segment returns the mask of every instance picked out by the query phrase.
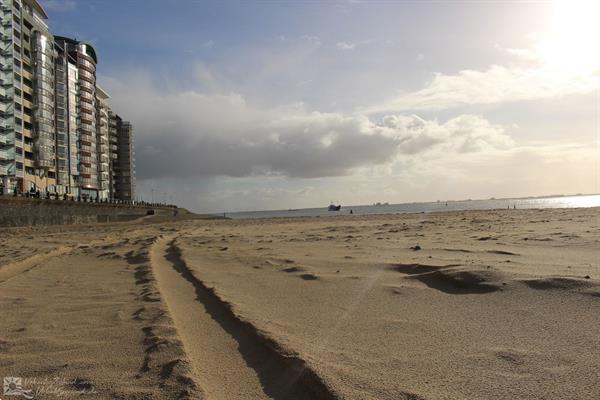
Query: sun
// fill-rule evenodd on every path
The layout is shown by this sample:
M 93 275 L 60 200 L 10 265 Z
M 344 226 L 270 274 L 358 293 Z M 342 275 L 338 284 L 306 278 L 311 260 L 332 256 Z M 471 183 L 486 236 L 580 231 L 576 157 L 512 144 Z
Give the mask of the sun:
M 553 20 L 550 31 L 537 47 L 537 52 L 544 65 L 558 73 L 572 75 L 576 74 L 586 75 L 593 74 L 600 70 L 600 51 L 598 47 L 598 40 L 600 36 L 600 25 L 598 21 L 600 14 L 600 1 L 588 0 L 558 0 L 553 3 Z

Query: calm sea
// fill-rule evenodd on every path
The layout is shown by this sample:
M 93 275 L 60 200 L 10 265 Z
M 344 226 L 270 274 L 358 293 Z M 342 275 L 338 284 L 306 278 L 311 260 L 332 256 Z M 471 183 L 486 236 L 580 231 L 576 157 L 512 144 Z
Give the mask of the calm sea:
M 306 217 L 327 216 L 348 215 L 352 209 L 353 215 L 384 214 L 435 212 L 473 210 L 503 209 L 516 207 L 518 209 L 545 208 L 566 208 L 589 207 L 600 207 L 600 195 L 580 195 L 576 196 L 565 196 L 536 198 L 502 199 L 455 201 L 443 201 L 423 203 L 414 203 L 379 205 L 342 206 L 341 210 L 336 212 L 327 210 L 327 207 L 290 210 L 252 211 L 227 213 L 226 216 L 235 219 L 288 217 Z

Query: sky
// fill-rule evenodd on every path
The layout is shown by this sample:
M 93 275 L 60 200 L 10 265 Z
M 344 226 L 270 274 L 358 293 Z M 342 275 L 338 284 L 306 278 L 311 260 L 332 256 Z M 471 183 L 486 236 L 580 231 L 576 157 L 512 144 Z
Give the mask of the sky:
M 233 211 L 325 207 L 331 202 L 347 205 L 583 193 L 600 193 L 600 52 L 598 48 L 600 3 L 592 1 L 363 1 L 357 0 L 253 2 L 249 1 L 133 0 L 40 0 L 47 12 L 52 33 L 93 42 L 98 54 L 98 83 L 109 92 L 111 108 L 135 125 L 138 195 L 147 200 L 175 202 L 194 211 L 216 213 Z

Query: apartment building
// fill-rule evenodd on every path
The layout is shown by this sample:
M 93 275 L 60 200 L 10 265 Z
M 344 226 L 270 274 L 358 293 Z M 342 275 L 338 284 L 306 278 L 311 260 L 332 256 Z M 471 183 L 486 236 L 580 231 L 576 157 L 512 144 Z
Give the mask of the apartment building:
M 133 125 L 127 121 L 123 121 L 116 113 L 114 116 L 115 121 L 117 142 L 116 149 L 116 162 L 113 163 L 113 177 L 115 197 L 122 200 L 130 201 L 135 199 L 135 188 L 136 184 L 135 169 L 135 159 Z
M 111 169 L 109 139 L 109 108 L 108 101 L 109 96 L 100 86 L 96 86 L 96 142 L 98 170 L 98 190 L 101 198 L 111 198 L 111 193 L 110 188 L 112 179 L 110 178 L 111 174 Z
M 96 84 L 96 67 L 98 60 L 95 48 L 89 43 L 51 34 L 47 24 L 48 17 L 37 0 L 0 0 L 0 185 L 4 193 L 35 191 L 55 193 L 85 198 L 130 200 L 135 197 L 133 130 L 131 124 L 124 125 L 120 119 L 111 127 L 111 115 L 115 115 L 108 104 L 109 94 Z
M 56 148 L 54 102 L 53 36 L 48 32 L 47 15 L 37 1 L 14 1 L 2 0 L 0 4 L 2 49 L 0 62 L 2 71 L 0 79 L 2 105 L 0 109 L 0 175 L 4 192 L 18 184 L 23 191 L 32 186 L 44 188 L 56 185 L 56 173 L 55 160 Z

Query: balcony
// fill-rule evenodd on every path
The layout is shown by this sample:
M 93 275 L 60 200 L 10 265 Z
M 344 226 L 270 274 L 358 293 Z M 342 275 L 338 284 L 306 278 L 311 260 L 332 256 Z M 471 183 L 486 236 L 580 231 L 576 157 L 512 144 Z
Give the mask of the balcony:
M 88 177 L 92 174 L 92 170 L 90 167 L 83 165 L 85 164 L 80 164 L 78 169 L 81 175 L 84 176 Z
M 94 59 L 89 56 L 88 55 L 83 53 L 84 52 L 79 52 L 77 57 L 92 64 L 93 65 L 95 64 Z
M 93 85 L 94 83 L 95 85 L 95 78 L 94 74 L 91 73 L 86 70 L 82 69 L 80 69 L 79 72 L 79 79 L 82 80 L 86 81 Z
M 78 66 L 78 68 L 83 69 L 88 72 L 92 74 L 95 72 L 95 68 L 91 67 L 92 66 L 87 65 L 84 63 L 80 63 Z
M 9 77 L 8 78 L 2 79 L 0 79 L 0 86 L 3 87 L 9 88 L 13 86 L 13 79 Z
M 96 188 L 97 186 L 97 181 L 98 180 L 87 177 L 81 177 L 79 180 L 80 183 L 82 187 L 87 188 Z
M 14 126 L 11 121 L 10 123 L 4 125 L 0 125 L 0 136 L 2 133 L 7 134 L 5 133 L 10 133 L 14 130 Z
M 14 160 L 15 155 L 14 148 L 9 148 L 11 149 L 0 149 L 0 160 Z
M 0 103 L 8 104 L 12 104 L 12 103 L 14 99 L 14 95 L 12 91 L 13 90 L 4 90 L 3 92 L 5 93 L 1 94 L 0 95 Z
M 4 133 L 0 133 L 0 145 L 10 145 L 14 144 L 14 139 L 12 135 L 10 134 Z

